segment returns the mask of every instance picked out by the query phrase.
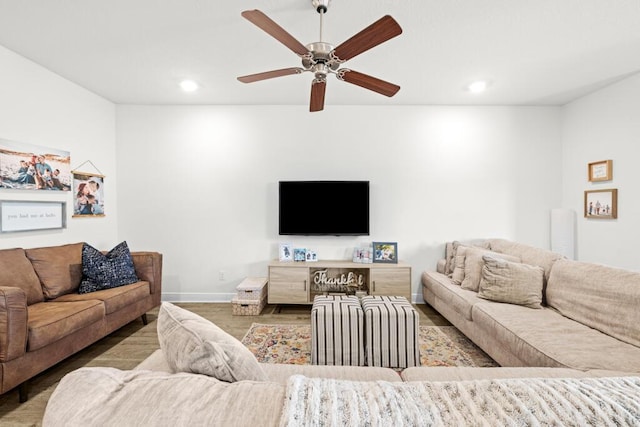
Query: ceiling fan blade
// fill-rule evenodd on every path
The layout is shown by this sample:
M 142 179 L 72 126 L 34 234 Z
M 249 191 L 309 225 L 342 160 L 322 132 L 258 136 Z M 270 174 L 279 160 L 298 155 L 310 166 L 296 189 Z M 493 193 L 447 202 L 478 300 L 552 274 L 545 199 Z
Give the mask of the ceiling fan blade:
M 308 49 L 275 22 L 262 12 L 259 10 L 248 10 L 241 13 L 242 16 L 286 46 L 295 53 L 301 56 L 308 55 Z
M 388 40 L 401 34 L 402 30 L 398 23 L 389 15 L 386 15 L 341 44 L 334 49 L 333 54 L 337 57 L 340 62 L 344 62 Z
M 283 69 L 275 70 L 259 73 L 243 76 L 236 78 L 241 82 L 246 83 L 250 83 L 273 78 L 295 74 L 300 74 L 305 70 L 301 68 L 293 67 Z
M 326 80 L 313 79 L 311 90 L 310 105 L 310 112 L 315 112 L 324 110 L 324 103 L 326 87 Z
M 381 94 L 390 97 L 394 96 L 400 89 L 400 86 L 382 80 L 350 69 L 340 69 L 337 78 L 347 82 Z

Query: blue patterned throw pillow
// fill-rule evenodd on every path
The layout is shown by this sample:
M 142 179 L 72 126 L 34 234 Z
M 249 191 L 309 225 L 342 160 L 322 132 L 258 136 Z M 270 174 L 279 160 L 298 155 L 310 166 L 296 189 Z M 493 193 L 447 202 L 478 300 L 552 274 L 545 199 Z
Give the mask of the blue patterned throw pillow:
M 85 242 L 82 249 L 82 268 L 83 278 L 77 293 L 83 294 L 100 290 L 113 288 L 137 282 L 139 280 L 136 275 L 132 257 L 126 242 L 126 241 L 119 244 L 105 255 Z

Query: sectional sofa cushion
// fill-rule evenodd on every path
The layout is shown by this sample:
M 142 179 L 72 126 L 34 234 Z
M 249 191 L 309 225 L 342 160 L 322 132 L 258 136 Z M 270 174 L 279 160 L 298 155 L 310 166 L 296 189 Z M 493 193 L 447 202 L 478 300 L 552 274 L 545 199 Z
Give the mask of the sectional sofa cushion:
M 520 262 L 528 264 L 542 267 L 544 270 L 545 283 L 549 278 L 550 272 L 554 264 L 557 260 L 565 258 L 563 255 L 547 250 L 503 239 L 490 239 L 489 242 L 493 251 L 509 254 L 520 258 Z
M 106 313 L 111 314 L 126 307 L 131 304 L 138 303 L 151 295 L 150 283 L 146 281 L 140 281 L 132 284 L 83 294 L 73 293 L 66 294 L 53 300 L 56 302 L 67 302 L 93 300 L 101 300 L 104 304 Z
M 28 249 L 25 250 L 26 255 L 32 263 L 33 267 L 37 274 L 42 285 L 42 290 L 46 299 L 54 299 L 62 295 L 77 291 L 82 278 L 82 253 L 83 243 L 70 244 L 51 247 Z
M 580 323 L 567 318 L 550 308 L 534 310 L 522 306 L 484 301 L 473 306 L 472 313 L 474 323 L 482 334 L 488 334 L 495 338 L 505 350 L 514 355 L 522 362 L 522 366 L 567 367 L 582 370 L 599 369 L 632 372 L 640 372 L 640 348 L 623 342 Z
M 563 315 L 627 343 L 640 347 L 640 273 L 596 264 L 567 260 L 559 260 L 553 266 L 547 288 L 547 304 Z
M 245 380 L 266 381 L 266 376 L 252 353 L 236 339 L 209 321 L 196 314 L 167 302 L 163 302 L 158 315 L 158 336 L 161 348 L 168 364 L 174 372 L 191 372 L 211 376 L 223 381 L 230 382 Z
M 44 301 L 43 291 L 38 277 L 35 272 L 31 263 L 27 257 L 24 250 L 20 248 L 10 249 L 0 250 L 0 269 L 4 274 L 0 274 L 0 286 L 15 287 L 20 288 L 26 293 L 27 303 L 29 305 Z
M 499 302 L 521 305 L 532 308 L 541 308 L 544 271 L 541 267 L 511 262 L 485 255 L 483 259 L 484 264 L 478 293 L 478 297 Z
M 464 278 L 461 284 L 462 288 L 465 289 L 477 292 L 479 287 L 483 265 L 484 265 L 483 256 L 488 255 L 497 258 L 515 262 L 521 262 L 519 257 L 494 252 L 484 249 L 470 247 L 465 250 L 464 269 Z
M 479 247 L 485 249 L 491 249 L 490 242 L 484 240 L 480 240 L 476 239 L 478 240 L 473 240 L 461 242 L 459 241 L 447 242 L 445 248 L 445 260 L 444 273 L 450 277 L 451 277 L 455 268 L 455 258 L 457 254 L 457 249 L 460 247 L 468 247 L 466 246 Z
M 285 394 L 285 386 L 277 383 L 245 381 L 229 384 L 207 376 L 182 373 L 173 374 L 138 370 L 124 371 L 112 368 L 93 367 L 78 369 L 64 376 L 49 400 L 43 420 L 44 427 L 65 426 L 274 426 L 279 425 Z
M 437 297 L 446 303 L 448 307 L 454 310 L 469 321 L 472 321 L 471 310 L 474 304 L 484 301 L 478 297 L 478 293 L 470 290 L 466 290 L 455 284 L 446 276 L 437 272 L 425 271 L 422 276 L 422 283 L 430 282 L 430 291 Z
M 126 242 L 122 242 L 115 247 L 110 251 L 106 255 L 86 243 L 82 246 L 82 269 L 83 277 L 79 287 L 78 292 L 82 294 L 116 287 L 134 283 L 138 281 L 132 257 Z

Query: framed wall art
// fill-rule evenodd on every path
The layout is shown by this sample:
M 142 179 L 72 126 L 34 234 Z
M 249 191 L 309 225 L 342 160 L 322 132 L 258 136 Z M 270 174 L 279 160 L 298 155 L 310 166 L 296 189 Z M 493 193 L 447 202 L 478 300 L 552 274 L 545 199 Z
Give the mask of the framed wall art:
M 588 164 L 588 181 L 593 182 L 608 181 L 613 179 L 612 160 L 604 160 L 602 161 L 592 162 Z
M 397 246 L 397 242 L 373 242 L 373 263 L 398 263 Z
M 584 217 L 594 219 L 613 219 L 617 218 L 618 212 L 617 213 L 618 189 L 603 189 L 601 190 L 591 190 L 585 191 L 584 198 Z
M 104 176 L 99 174 L 73 171 L 74 206 L 73 217 L 101 217 L 105 215 L 104 198 Z
M 50 201 L 30 201 L 4 200 L 0 202 L 0 232 L 4 233 L 9 232 L 60 229 L 66 228 L 66 202 Z
M 31 190 L 71 191 L 70 152 L 30 144 L 0 139 L 0 189 Z

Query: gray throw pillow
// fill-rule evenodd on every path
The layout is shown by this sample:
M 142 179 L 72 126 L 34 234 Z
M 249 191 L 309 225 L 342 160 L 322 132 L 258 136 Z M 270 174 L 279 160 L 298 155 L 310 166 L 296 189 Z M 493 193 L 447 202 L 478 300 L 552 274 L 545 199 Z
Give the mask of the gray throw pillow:
M 479 287 L 478 297 L 499 302 L 522 305 L 531 308 L 541 308 L 544 271 L 541 267 L 507 261 L 484 255 L 483 260 L 482 276 Z
M 213 377 L 223 381 L 232 382 L 244 380 L 267 381 L 266 376 L 252 353 L 236 339 L 209 321 L 196 314 L 167 302 L 163 302 L 159 312 L 157 329 L 161 349 L 168 364 L 174 372 L 187 372 L 201 374 Z
M 468 247 L 465 252 L 463 281 L 460 286 L 464 289 L 478 292 L 480 282 L 482 273 L 484 255 L 490 255 L 495 258 L 503 259 L 508 261 L 519 262 L 521 258 L 474 247 Z

